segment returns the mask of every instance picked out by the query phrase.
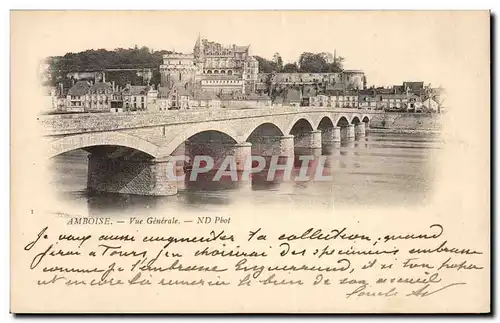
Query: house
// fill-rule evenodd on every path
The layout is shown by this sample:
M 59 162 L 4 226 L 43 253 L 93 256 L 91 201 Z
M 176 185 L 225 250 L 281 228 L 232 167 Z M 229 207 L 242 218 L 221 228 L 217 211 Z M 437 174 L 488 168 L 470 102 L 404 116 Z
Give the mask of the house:
M 425 101 L 421 102 L 421 111 L 426 112 L 436 112 L 438 111 L 439 103 L 435 101 L 435 100 L 431 98 L 427 98 Z M 417 111 L 416 111 L 414 112 L 419 112 Z
M 415 82 L 413 81 L 406 81 L 405 83 L 404 81 L 402 87 L 410 93 L 414 94 L 418 96 L 421 96 L 425 94 L 424 82 L 422 81 Z
M 409 98 L 408 95 L 404 94 L 385 94 L 381 95 L 381 105 L 383 110 L 388 111 L 407 111 L 409 102 Z
M 326 107 L 331 106 L 329 97 L 326 95 L 319 95 L 310 98 L 310 106 L 319 107 Z
M 336 108 L 359 108 L 358 100 L 359 98 L 358 92 L 350 91 L 336 90 L 329 92 L 329 102 L 328 106 Z
M 67 100 L 66 111 L 71 112 L 82 112 L 86 111 L 89 107 L 90 103 L 90 99 L 89 95 L 91 84 L 86 81 L 78 81 L 70 88 L 67 94 Z
M 147 108 L 147 95 L 149 90 L 149 86 L 138 86 L 127 84 L 121 92 L 123 103 L 123 109 L 126 111 L 145 111 Z
M 110 83 L 104 83 L 100 82 L 90 86 L 89 91 L 88 90 L 89 102 L 88 106 L 85 111 L 94 112 L 106 112 L 111 110 L 111 104 L 113 97 L 114 92 L 112 87 Z
M 363 90 L 359 91 L 358 96 L 358 106 L 360 109 L 371 110 L 377 110 L 380 104 L 379 103 L 378 97 L 377 97 L 375 89 L 365 89 L 367 90 Z
M 150 106 L 148 106 L 148 111 L 165 111 L 169 110 L 170 106 L 169 94 L 170 92 L 168 87 L 158 87 L 157 93 L 157 97 L 154 103 Z
M 161 101 L 166 99 L 168 102 L 164 105 L 170 110 L 189 109 L 191 94 L 187 86 L 181 86 L 175 84 L 169 88 L 167 87 L 160 87 L 158 91 L 158 97 Z

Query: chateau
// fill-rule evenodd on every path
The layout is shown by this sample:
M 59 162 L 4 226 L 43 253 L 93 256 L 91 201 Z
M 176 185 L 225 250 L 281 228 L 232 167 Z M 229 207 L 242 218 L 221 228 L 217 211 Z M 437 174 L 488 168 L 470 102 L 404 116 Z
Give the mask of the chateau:
M 198 36 L 192 53 L 183 54 L 179 53 L 167 54 L 163 56 L 163 63 L 160 67 L 161 79 L 161 87 L 182 89 L 191 93 L 195 94 L 199 92 L 211 92 L 218 95 L 229 94 L 235 95 L 242 94 L 249 94 L 255 92 L 255 88 L 259 69 L 258 61 L 251 55 L 250 46 L 226 45 L 209 41 Z
M 146 85 L 133 85 L 129 83 L 124 87 L 116 86 L 114 81 L 110 83 L 105 83 L 105 71 L 95 72 L 78 72 L 78 78 L 86 73 L 95 78 L 95 83 L 82 80 L 74 83 L 65 96 L 63 89 L 58 89 L 62 98 L 52 98 L 46 105 L 69 112 L 138 111 L 158 111 L 194 109 L 215 109 L 220 108 L 243 109 L 272 106 L 311 106 L 341 108 L 361 108 L 369 110 L 410 111 L 435 110 L 429 100 L 426 107 L 424 102 L 429 96 L 423 82 L 405 82 L 401 85 L 395 85 L 391 88 L 374 88 L 366 89 L 366 78 L 363 70 L 345 70 L 323 73 L 299 72 L 286 73 L 280 72 L 265 73 L 259 72 L 259 61 L 251 54 L 250 45 L 225 45 L 197 37 L 192 53 L 171 53 L 163 55 L 163 61 L 159 68 L 161 77 L 160 86 L 150 84 Z M 96 76 L 101 76 L 99 83 Z M 51 92 L 57 93 L 57 88 Z

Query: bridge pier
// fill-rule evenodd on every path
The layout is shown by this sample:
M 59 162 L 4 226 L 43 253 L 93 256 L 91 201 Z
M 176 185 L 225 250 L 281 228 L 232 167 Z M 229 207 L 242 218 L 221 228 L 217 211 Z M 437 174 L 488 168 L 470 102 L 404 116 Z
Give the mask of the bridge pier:
M 236 162 L 236 166 L 239 173 L 240 172 L 249 169 L 251 166 L 252 144 L 252 143 L 247 142 L 243 142 L 234 145 L 234 154 Z
M 354 125 L 350 124 L 343 127 L 341 129 L 341 139 L 346 141 L 350 141 L 354 139 L 355 137 L 355 132 Z
M 363 122 L 360 123 L 355 125 L 355 136 L 356 138 L 363 137 L 367 134 L 366 133 L 365 123 Z
M 322 135 L 321 130 L 315 130 L 308 132 L 304 132 L 297 134 L 294 138 L 294 147 L 297 148 L 306 148 L 310 149 L 321 148 L 322 139 Z
M 252 155 L 262 156 L 265 157 L 277 156 L 294 157 L 294 135 L 286 135 L 284 136 L 262 136 L 255 138 L 255 142 L 253 142 L 251 147 Z
M 279 150 L 278 155 L 283 156 L 289 157 L 293 157 L 294 155 L 294 136 L 292 135 L 286 135 L 279 137 Z
M 106 154 L 102 154 L 98 152 L 94 152 L 89 155 L 88 166 L 87 188 L 91 192 L 101 192 L 140 195 L 167 196 L 177 194 L 177 181 L 174 179 L 169 179 L 167 175 L 167 167 L 174 167 L 174 164 L 166 158 L 160 159 L 129 158 L 125 157 L 113 158 Z
M 329 146 L 336 142 L 340 142 L 341 140 L 341 136 L 340 127 L 337 127 L 333 128 L 329 128 L 322 132 L 322 137 L 321 141 L 323 147 Z
M 178 160 L 171 166 L 174 167 L 174 174 L 178 177 L 185 175 L 185 161 L 183 160 Z M 182 156 L 186 155 L 186 142 L 184 142 L 177 148 L 172 152 L 171 156 Z M 186 187 L 185 183 L 185 179 L 178 179 L 177 182 L 177 187 L 178 191 L 180 190 L 184 190 Z

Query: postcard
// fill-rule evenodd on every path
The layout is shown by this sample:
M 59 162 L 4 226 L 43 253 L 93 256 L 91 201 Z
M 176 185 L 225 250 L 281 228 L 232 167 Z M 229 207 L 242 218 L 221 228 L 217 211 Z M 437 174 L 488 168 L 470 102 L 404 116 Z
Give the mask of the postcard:
M 486 11 L 11 11 L 11 313 L 490 313 L 490 284 L 490 13 Z

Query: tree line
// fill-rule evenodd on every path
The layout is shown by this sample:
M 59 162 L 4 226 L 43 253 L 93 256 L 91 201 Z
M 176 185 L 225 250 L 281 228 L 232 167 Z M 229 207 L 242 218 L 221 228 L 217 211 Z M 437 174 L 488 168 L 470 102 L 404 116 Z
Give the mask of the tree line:
M 49 81 L 50 85 L 55 85 L 62 82 L 65 86 L 72 81 L 65 76 L 70 72 L 97 71 L 101 71 L 107 69 L 129 69 L 153 68 L 153 76 L 150 82 L 155 85 L 160 82 L 160 74 L 157 68 L 163 61 L 163 55 L 171 53 L 173 51 L 161 50 L 155 51 L 145 46 L 141 47 L 136 46 L 133 48 L 118 48 L 112 51 L 104 49 L 93 50 L 88 50 L 76 53 L 67 53 L 63 56 L 55 56 L 47 58 L 46 62 L 49 66 L 46 77 Z M 133 71 L 114 71 L 106 73 L 107 81 L 114 81 L 119 85 L 123 86 L 127 83 L 137 84 L 141 84 L 144 80 Z
M 328 73 L 339 72 L 343 70 L 343 63 L 345 59 L 342 57 L 335 58 L 333 62 L 331 61 L 332 57 L 328 60 L 330 53 L 317 53 L 305 52 L 300 55 L 298 62 L 288 63 L 283 66 L 283 61 L 278 52 L 274 54 L 271 61 L 259 56 L 255 56 L 259 63 L 259 72 L 264 73 Z
M 71 72 L 94 71 L 101 71 L 106 69 L 133 68 L 137 69 L 144 68 L 152 68 L 153 75 L 149 82 L 152 84 L 159 84 L 161 76 L 157 67 L 163 63 L 163 54 L 173 53 L 172 51 L 162 50 L 153 50 L 145 46 L 141 47 L 136 46 L 133 48 L 118 48 L 112 51 L 104 49 L 93 49 L 75 53 L 67 53 L 63 56 L 55 56 L 47 58 L 46 63 L 50 66 L 45 77 L 48 81 L 46 85 L 50 85 L 54 86 L 59 83 L 63 83 L 65 87 L 71 86 L 73 81 L 66 75 Z M 305 52 L 300 55 L 298 62 L 283 64 L 283 61 L 279 53 L 275 53 L 271 61 L 259 56 L 255 56 L 259 63 L 259 72 L 266 73 L 284 73 L 303 72 L 316 73 L 339 72 L 342 70 L 342 65 L 344 58 L 340 57 L 331 63 L 331 54 L 325 53 L 315 53 Z M 144 82 L 143 78 L 139 76 L 133 71 L 116 71 L 106 73 L 107 81 L 115 81 L 117 85 L 123 86 L 128 83 L 135 84 L 140 84 Z M 330 54 L 330 60 L 327 59 Z

